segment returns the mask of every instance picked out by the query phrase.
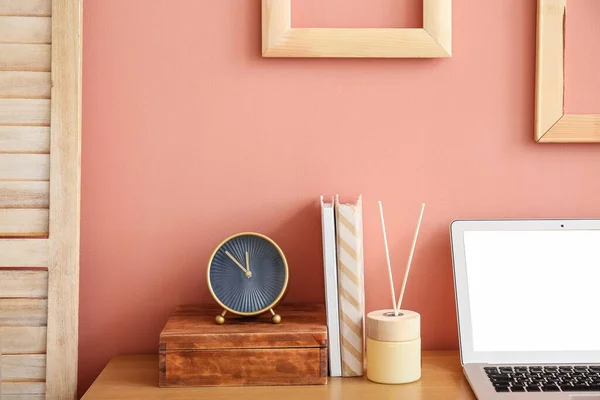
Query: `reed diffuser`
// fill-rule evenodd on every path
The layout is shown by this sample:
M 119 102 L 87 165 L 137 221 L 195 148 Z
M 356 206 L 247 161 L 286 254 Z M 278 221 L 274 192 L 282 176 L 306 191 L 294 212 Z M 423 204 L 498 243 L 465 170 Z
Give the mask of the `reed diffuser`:
M 392 300 L 393 309 L 380 310 L 371 312 L 367 315 L 366 325 L 367 341 L 367 376 L 369 380 L 379 383 L 394 384 L 410 383 L 421 378 L 421 349 L 420 326 L 420 315 L 413 311 L 402 309 L 402 303 L 423 216 L 425 204 L 421 204 L 421 209 L 410 252 L 399 297 L 396 303 L 396 297 L 384 219 L 382 202 L 379 200 L 379 207 Z

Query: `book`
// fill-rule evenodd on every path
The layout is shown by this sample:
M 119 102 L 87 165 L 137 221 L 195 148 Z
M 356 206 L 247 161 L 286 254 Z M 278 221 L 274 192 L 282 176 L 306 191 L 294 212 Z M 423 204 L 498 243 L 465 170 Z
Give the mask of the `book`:
M 341 357 L 342 365 L 342 376 L 347 377 L 364 375 L 364 316 L 365 312 L 364 299 L 364 265 L 363 242 L 362 207 L 362 196 L 359 195 L 357 202 L 349 204 L 340 204 L 337 195 L 335 202 L 338 275 Z
M 330 202 L 324 202 L 323 196 L 321 196 L 321 211 L 322 233 L 324 275 L 326 312 L 329 346 L 328 344 L 329 375 L 333 377 L 338 377 L 342 375 L 341 364 L 340 331 L 339 320 L 337 262 L 336 245 L 334 202 L 332 197 Z

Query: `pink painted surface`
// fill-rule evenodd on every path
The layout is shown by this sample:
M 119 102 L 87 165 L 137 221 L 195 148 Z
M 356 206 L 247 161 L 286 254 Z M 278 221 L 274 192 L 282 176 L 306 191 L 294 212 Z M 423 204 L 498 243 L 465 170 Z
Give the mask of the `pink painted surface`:
M 587 113 L 600 114 L 600 45 L 600 1 L 594 0 L 569 0 L 567 4 L 566 33 L 565 60 L 565 113 Z
M 454 1 L 453 58 L 434 60 L 263 59 L 260 55 L 260 1 L 184 0 L 87 0 L 84 9 L 84 53 L 82 223 L 80 318 L 80 391 L 84 391 L 114 354 L 157 353 L 159 332 L 176 306 L 183 303 L 213 303 L 205 282 L 206 263 L 215 246 L 230 234 L 248 230 L 266 233 L 283 247 L 291 267 L 291 284 L 286 301 L 324 301 L 318 195 L 339 193 L 352 200 L 359 191 L 364 195 L 367 310 L 391 307 L 376 200 L 384 200 L 392 263 L 398 280 L 402 275 L 421 201 L 428 202 L 404 304 L 422 315 L 424 349 L 457 349 L 457 336 L 448 226 L 456 218 L 600 217 L 599 147 L 591 145 L 540 145 L 533 142 L 535 43 L 535 1 L 512 0 Z
M 292 3 L 292 27 L 329 27 L 352 28 L 367 28 L 371 27 L 380 28 L 422 28 L 423 0 L 326 0 L 301 0 Z

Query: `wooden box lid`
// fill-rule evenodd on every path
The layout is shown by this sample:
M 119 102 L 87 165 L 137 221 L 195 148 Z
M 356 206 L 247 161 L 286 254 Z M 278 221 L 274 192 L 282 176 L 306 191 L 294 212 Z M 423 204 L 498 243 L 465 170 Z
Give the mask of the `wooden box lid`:
M 225 325 L 217 325 L 214 318 L 223 310 L 210 306 L 185 305 L 179 307 L 160 334 L 160 352 L 182 350 L 264 348 L 294 348 L 327 347 L 327 331 L 324 305 L 280 305 L 275 311 L 282 316 L 281 324 L 272 324 L 269 313 L 251 318 L 241 317 L 227 313 Z

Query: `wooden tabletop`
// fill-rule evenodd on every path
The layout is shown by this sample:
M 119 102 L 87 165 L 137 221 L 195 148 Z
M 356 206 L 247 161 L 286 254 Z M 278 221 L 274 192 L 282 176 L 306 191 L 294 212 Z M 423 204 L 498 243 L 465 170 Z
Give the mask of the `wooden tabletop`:
M 424 351 L 422 361 L 422 378 L 418 382 L 402 385 L 384 385 L 372 383 L 365 378 L 330 378 L 328 385 L 305 386 L 231 387 L 176 388 L 158 388 L 158 357 L 154 355 L 124 356 L 114 357 L 84 396 L 82 400 L 100 400 L 163 399 L 186 400 L 208 398 L 218 400 L 238 400 L 242 399 L 257 400 L 282 399 L 291 400 L 310 400 L 333 399 L 339 400 L 368 399 L 409 399 L 414 400 L 425 399 L 429 400 L 444 399 L 462 400 L 475 398 L 462 372 L 458 354 L 454 351 Z

